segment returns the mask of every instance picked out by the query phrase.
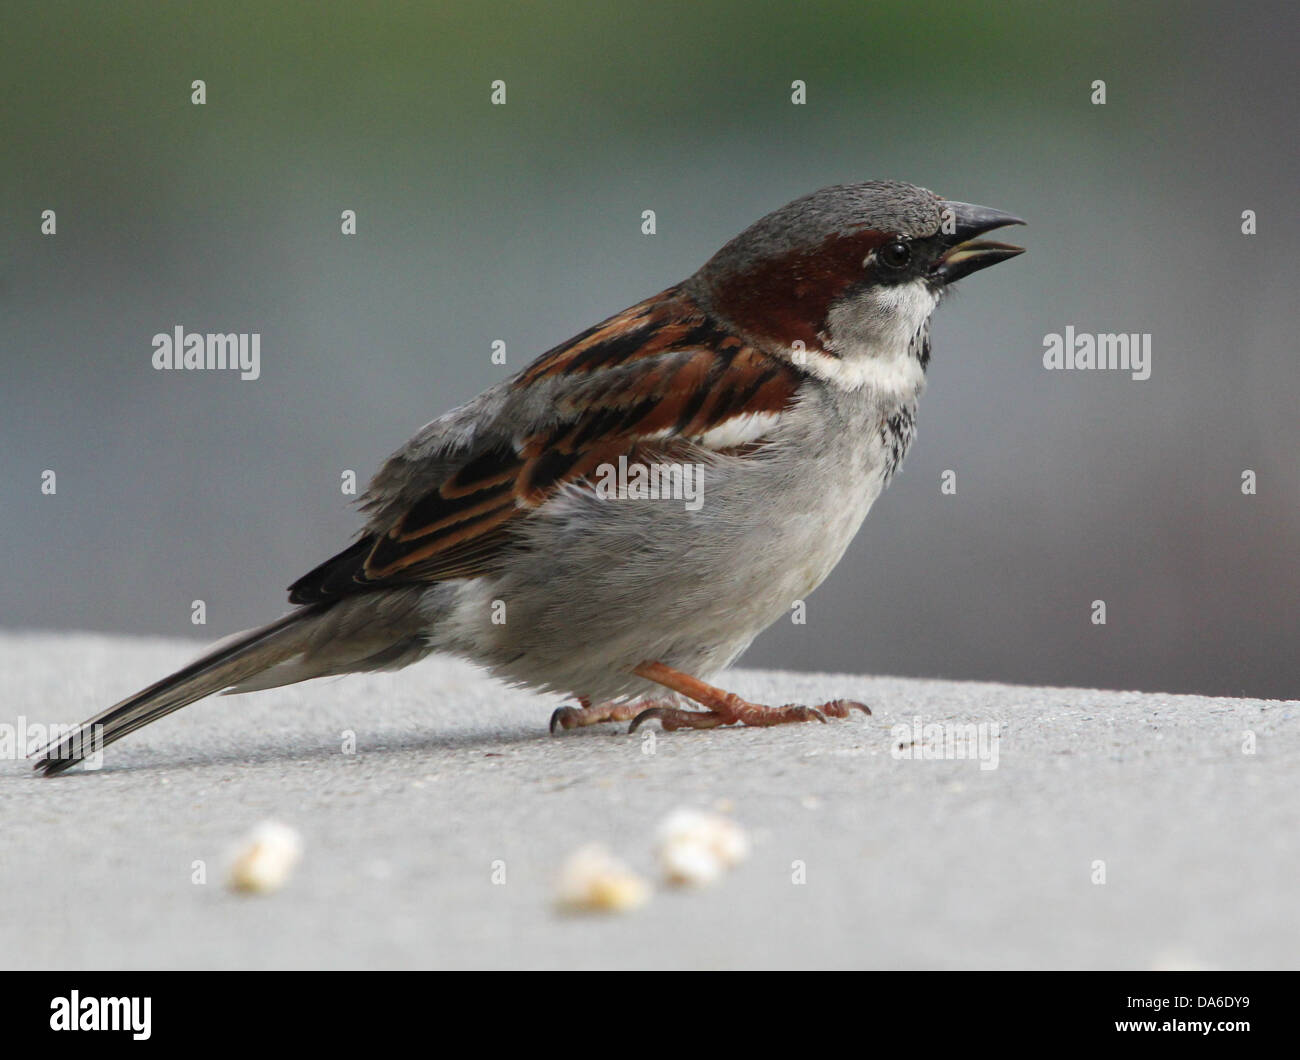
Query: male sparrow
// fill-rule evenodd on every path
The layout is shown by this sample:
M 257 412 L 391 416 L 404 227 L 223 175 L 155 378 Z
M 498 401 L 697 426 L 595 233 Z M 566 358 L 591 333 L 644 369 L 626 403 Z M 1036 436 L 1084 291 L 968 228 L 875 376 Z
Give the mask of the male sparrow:
M 382 466 L 361 502 L 369 522 L 355 543 L 292 584 L 288 615 L 224 642 L 185 668 L 100 713 L 46 749 L 35 768 L 51 776 L 140 727 L 214 692 L 241 693 L 339 673 L 398 669 L 436 651 L 463 655 L 511 683 L 572 695 L 581 705 L 555 711 L 551 731 L 600 721 L 657 718 L 665 729 L 778 724 L 846 716 L 855 703 L 771 707 L 747 702 L 704 681 L 736 659 L 760 632 L 826 579 L 908 449 L 930 353 L 929 319 L 952 282 L 1023 251 L 974 237 L 1020 220 L 995 210 L 946 200 L 911 184 L 880 181 L 824 188 L 770 213 L 727 244 L 694 275 L 556 346 L 513 377 L 427 425 Z M 656 468 L 690 467 L 702 475 L 701 503 L 596 488 L 603 475 Z

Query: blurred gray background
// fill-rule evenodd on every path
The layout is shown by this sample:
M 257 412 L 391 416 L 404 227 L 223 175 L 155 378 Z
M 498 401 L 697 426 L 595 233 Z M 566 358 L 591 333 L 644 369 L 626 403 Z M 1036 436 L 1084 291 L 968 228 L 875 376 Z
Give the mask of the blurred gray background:
M 360 521 L 338 486 L 344 468 L 364 479 L 415 429 L 589 324 L 687 275 L 741 228 L 787 200 L 826 184 L 888 176 L 1023 215 L 1026 256 L 970 279 L 939 313 L 917 445 L 834 576 L 809 602 L 807 625 L 778 624 L 749 651 L 747 665 L 1276 697 L 1300 694 L 1300 474 L 1297 469 L 1295 9 L 1290 5 L 857 3 L 568 4 L 216 5 L 209 12 L 145 3 L 7 5 L 0 55 L 0 430 L 3 626 L 216 637 L 280 614 L 286 584 L 346 544 Z M 262 333 L 262 377 L 153 371 L 151 336 L 174 328 Z M 1043 371 L 1043 336 L 1065 328 L 1153 334 L 1153 375 Z M 357 210 L 358 235 L 339 233 L 343 209 Z M 207 626 L 190 624 L 191 600 L 207 601 Z M 1258 235 L 1241 235 L 1242 210 L 1258 212 Z M 657 211 L 658 235 L 640 234 L 643 209 Z M 57 210 L 57 236 L 39 232 L 44 209 Z M 807 81 L 807 105 L 790 104 L 792 80 Z M 1242 496 L 1242 470 L 1258 473 L 1258 495 Z M 207 105 L 190 104 L 193 79 L 207 81 Z M 507 105 L 489 104 L 494 79 L 507 82 Z M 1093 80 L 1107 81 L 1107 105 L 1090 104 Z M 57 470 L 57 495 L 40 493 L 45 468 Z M 1094 599 L 1107 601 L 1107 625 L 1090 623 Z M 939 492 L 944 469 L 957 471 L 956 495 Z M 495 339 L 507 343 L 508 366 L 490 362 Z

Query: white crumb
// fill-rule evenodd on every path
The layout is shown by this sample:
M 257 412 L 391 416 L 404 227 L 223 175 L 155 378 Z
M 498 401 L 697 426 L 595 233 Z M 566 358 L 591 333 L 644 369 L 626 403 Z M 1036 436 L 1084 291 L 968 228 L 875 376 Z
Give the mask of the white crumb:
M 656 847 L 659 860 L 667 878 L 673 883 L 699 885 L 711 883 L 746 857 L 749 851 L 749 840 L 737 823 L 727 817 L 694 809 L 683 808 L 674 811 L 660 825 L 656 834 Z
M 561 870 L 558 887 L 558 901 L 561 906 L 573 910 L 598 911 L 628 911 L 645 904 L 651 894 L 649 884 L 600 844 L 591 844 L 581 848 L 571 855 Z
M 231 864 L 228 882 L 233 889 L 249 893 L 274 893 L 285 884 L 302 856 L 302 840 L 298 832 L 289 826 L 268 820 L 260 824 L 250 832 L 236 853 Z

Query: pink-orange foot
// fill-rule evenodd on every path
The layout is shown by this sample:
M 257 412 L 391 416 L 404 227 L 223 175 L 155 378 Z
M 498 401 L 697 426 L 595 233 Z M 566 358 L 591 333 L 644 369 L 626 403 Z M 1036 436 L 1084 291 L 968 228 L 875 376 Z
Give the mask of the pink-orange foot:
M 683 728 L 705 729 L 734 724 L 763 727 L 812 721 L 827 722 L 827 717 L 846 718 L 854 708 L 871 715 L 869 707 L 859 702 L 848 700 L 833 700 L 815 707 L 794 704 L 772 707 L 753 703 L 657 662 L 645 662 L 633 671 L 700 703 L 707 710 L 693 711 L 673 707 L 655 706 L 640 711 L 633 719 L 629 732 L 635 732 L 645 721 L 658 719 L 664 730 L 671 731 Z

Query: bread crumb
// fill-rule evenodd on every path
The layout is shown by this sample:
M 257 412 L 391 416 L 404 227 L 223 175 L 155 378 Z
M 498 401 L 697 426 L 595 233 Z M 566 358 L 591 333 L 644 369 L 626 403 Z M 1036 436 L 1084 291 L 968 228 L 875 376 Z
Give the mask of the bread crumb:
M 650 885 L 600 844 L 589 844 L 574 852 L 561 869 L 558 890 L 558 901 L 561 906 L 572 910 L 625 912 L 640 907 L 649 899 L 651 892 Z
M 742 861 L 749 853 L 749 839 L 738 824 L 729 818 L 715 814 L 687 808 L 674 810 L 661 824 L 656 832 L 656 845 L 659 861 L 668 879 L 675 884 L 703 885 L 714 882 L 727 870 Z
M 272 893 L 280 889 L 287 881 L 302 856 L 302 840 L 298 832 L 289 826 L 268 820 L 260 824 L 250 832 L 232 861 L 228 882 L 233 889 L 247 893 Z

